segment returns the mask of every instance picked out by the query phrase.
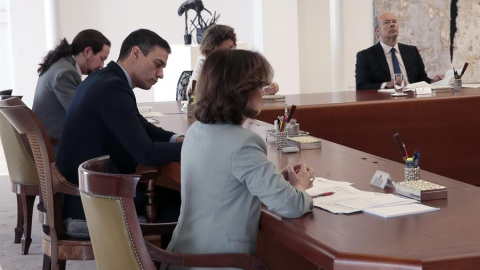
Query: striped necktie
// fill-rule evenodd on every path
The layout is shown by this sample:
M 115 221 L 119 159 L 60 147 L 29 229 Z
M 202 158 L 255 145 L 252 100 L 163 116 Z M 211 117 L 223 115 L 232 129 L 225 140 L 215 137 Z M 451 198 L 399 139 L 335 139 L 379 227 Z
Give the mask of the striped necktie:
M 400 74 L 402 73 L 400 68 L 398 60 L 396 56 L 396 52 L 395 48 L 392 48 L 390 52 L 391 52 L 392 61 L 393 65 L 394 73 L 396 74 Z

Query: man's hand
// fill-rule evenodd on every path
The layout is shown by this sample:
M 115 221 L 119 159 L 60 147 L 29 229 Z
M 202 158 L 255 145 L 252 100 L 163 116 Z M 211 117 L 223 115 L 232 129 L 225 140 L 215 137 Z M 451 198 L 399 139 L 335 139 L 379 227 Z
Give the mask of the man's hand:
M 394 88 L 394 80 L 392 79 L 391 81 L 387 82 L 386 86 L 385 87 L 386 89 L 390 89 Z
M 432 79 L 432 83 L 439 81 L 444 79 L 444 75 L 437 75 Z
M 184 140 L 184 136 L 178 136 L 176 139 L 176 141 L 177 143 L 185 141 Z

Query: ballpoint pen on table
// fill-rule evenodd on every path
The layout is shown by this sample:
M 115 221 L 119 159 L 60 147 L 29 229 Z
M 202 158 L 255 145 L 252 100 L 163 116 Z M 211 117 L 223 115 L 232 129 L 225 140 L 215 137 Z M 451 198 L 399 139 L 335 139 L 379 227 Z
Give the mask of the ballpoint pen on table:
M 468 68 L 469 63 L 465 63 L 459 76 L 459 79 L 461 79 L 464 74 L 464 71 L 465 73 L 467 66 Z
M 292 105 L 289 113 L 288 114 L 287 123 L 289 123 L 292 118 L 294 113 L 296 109 L 296 105 Z
M 399 133 L 395 133 L 393 137 L 402 155 L 402 157 L 405 161 L 407 157 L 408 159 L 408 153 L 406 149 L 405 145 L 402 141 L 400 137 Z
M 416 150 L 414 154 L 413 160 L 414 158 L 414 164 L 413 164 L 415 168 L 418 168 L 419 166 L 420 154 L 419 150 Z
M 321 197 L 329 196 L 334 194 L 334 192 L 323 192 L 325 193 L 317 194 L 310 197 L 314 198 Z
M 459 76 L 457 70 L 455 70 L 454 66 L 453 68 L 454 74 L 454 78 L 457 79 L 459 79 Z

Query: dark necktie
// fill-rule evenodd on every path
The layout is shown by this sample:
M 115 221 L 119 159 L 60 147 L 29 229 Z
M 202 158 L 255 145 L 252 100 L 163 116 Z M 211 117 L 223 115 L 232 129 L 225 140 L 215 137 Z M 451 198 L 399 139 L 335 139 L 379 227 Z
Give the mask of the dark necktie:
M 397 57 L 396 58 L 395 48 L 392 48 L 391 51 L 392 60 L 394 72 L 394 74 L 399 74 L 403 73 L 401 71 Z

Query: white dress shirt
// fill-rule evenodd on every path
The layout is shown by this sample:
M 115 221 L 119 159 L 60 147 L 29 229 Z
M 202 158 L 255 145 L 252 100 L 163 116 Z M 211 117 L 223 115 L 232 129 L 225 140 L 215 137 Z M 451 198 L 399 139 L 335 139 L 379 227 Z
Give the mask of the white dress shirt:
M 393 79 L 394 71 L 392 60 L 391 51 L 392 47 L 389 46 L 380 41 L 380 43 L 383 49 L 387 62 L 391 76 L 392 80 Z M 396 56 L 398 60 L 400 68 L 405 80 L 406 80 L 408 85 L 408 79 L 408 75 L 401 55 L 398 47 L 398 43 L 392 48 L 394 48 L 396 52 Z M 387 84 L 387 82 L 383 82 L 381 86 L 381 89 L 385 89 Z

